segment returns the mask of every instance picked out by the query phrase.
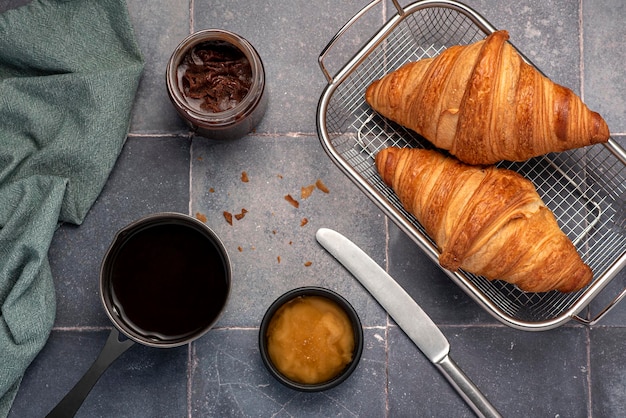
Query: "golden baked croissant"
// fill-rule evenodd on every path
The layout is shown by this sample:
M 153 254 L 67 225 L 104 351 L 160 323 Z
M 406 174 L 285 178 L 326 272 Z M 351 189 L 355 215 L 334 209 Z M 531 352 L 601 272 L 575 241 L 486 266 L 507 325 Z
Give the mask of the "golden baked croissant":
M 567 150 L 607 141 L 610 135 L 607 124 L 598 113 L 590 111 L 577 95 L 567 88 L 554 83 L 525 62 L 508 41 L 507 31 L 497 31 L 484 40 L 465 46 L 452 46 L 436 57 L 410 63 L 372 83 L 366 90 L 365 100 L 375 111 L 405 127 L 412 129 L 440 148 L 448 151 L 462 161 L 471 164 L 491 164 L 501 160 L 521 161 L 547 153 Z
M 491 280 L 500 279 L 516 285 L 524 291 L 541 292 L 556 290 L 567 292 L 579 290 L 592 280 L 592 271 L 582 260 L 571 241 L 560 229 L 554 216 L 541 199 L 531 182 L 513 171 L 492 166 L 484 167 L 468 165 L 433 150 L 391 147 L 380 151 L 375 159 L 377 169 L 384 182 L 394 190 L 405 209 L 414 215 L 435 242 L 440 252 L 439 261 L 442 267 L 454 271 L 460 268 Z

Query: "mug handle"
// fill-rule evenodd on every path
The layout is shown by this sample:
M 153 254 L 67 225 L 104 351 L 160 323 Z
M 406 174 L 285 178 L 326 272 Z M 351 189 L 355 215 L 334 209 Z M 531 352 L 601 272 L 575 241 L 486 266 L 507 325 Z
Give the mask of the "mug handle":
M 119 341 L 119 333 L 117 329 L 113 328 L 110 333 L 106 342 L 98 357 L 88 370 L 78 382 L 45 418 L 66 418 L 74 416 L 104 371 L 122 354 L 129 348 L 134 345 L 134 341 L 130 340 Z

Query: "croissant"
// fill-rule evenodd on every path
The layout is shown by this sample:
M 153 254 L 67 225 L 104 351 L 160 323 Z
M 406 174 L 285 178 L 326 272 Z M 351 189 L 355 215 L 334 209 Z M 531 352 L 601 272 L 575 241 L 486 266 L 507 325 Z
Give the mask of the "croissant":
M 569 238 L 561 231 L 553 214 L 544 204 L 531 182 L 513 171 L 492 166 L 484 167 L 468 165 L 434 150 L 390 147 L 379 151 L 375 158 L 376 167 L 383 181 L 394 190 L 405 209 L 414 215 L 440 250 L 439 262 L 441 266 L 452 271 L 463 269 L 491 280 L 500 279 L 513 284 L 525 291 L 540 292 L 555 290 L 566 292 L 579 290 L 589 283 L 593 275 L 589 266 L 584 263 Z
M 375 111 L 401 125 L 417 132 L 439 148 L 447 150 L 463 162 L 480 165 L 492 164 L 500 160 L 521 161 L 547 153 L 567 150 L 608 141 L 610 135 L 607 124 L 599 114 L 588 109 L 578 96 L 569 89 L 551 81 L 526 62 L 507 41 L 509 32 L 499 31 L 478 42 L 465 46 L 452 46 L 436 57 L 409 63 L 369 85 L 365 94 L 365 100 Z

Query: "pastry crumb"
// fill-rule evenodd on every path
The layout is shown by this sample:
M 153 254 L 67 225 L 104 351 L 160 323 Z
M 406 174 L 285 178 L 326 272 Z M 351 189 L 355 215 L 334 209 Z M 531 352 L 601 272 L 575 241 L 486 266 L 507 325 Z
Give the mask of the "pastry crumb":
M 310 261 L 306 261 L 304 264 L 305 267 L 308 267 L 312 265 L 312 262 Z
M 198 211 L 195 215 L 196 219 L 197 219 L 202 222 L 205 223 L 207 222 L 207 217 L 203 214 L 199 212 Z
M 241 176 L 241 181 L 245 183 L 249 182 L 249 178 L 247 173 L 246 171 L 242 171 Z
M 306 199 L 311 196 L 316 186 L 313 184 L 301 188 L 301 197 L 302 199 Z
M 323 183 L 321 179 L 318 179 L 315 184 L 316 187 L 321 191 L 325 193 L 329 193 L 329 190 L 324 183 Z
M 228 212 L 229 211 L 224 211 L 223 214 L 224 217 L 227 222 L 231 225 L 233 225 L 233 217 L 232 213 Z
M 244 208 L 242 208 L 241 212 L 238 214 L 233 215 L 235 216 L 236 220 L 241 220 L 245 215 L 245 214 L 249 212 Z
M 307 223 L 308 225 L 308 219 L 306 218 L 302 218 L 300 225 L 302 227 L 306 225 Z
M 296 208 L 300 207 L 299 206 L 299 202 L 293 198 L 290 194 L 288 194 L 284 197 L 287 202 L 288 202 L 293 206 Z

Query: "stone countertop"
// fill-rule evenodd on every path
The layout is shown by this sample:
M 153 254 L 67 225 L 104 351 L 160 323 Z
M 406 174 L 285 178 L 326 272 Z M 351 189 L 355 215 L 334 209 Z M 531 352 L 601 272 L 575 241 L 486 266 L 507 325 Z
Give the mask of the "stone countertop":
M 454 417 L 473 416 L 471 410 L 368 293 L 315 240 L 315 231 L 322 226 L 338 230 L 351 238 L 397 279 L 441 328 L 450 341 L 452 356 L 505 417 L 626 417 L 626 304 L 620 304 L 593 327 L 572 321 L 551 331 L 535 332 L 516 330 L 497 321 L 462 291 L 334 165 L 321 148 L 316 129 L 316 107 L 326 81 L 317 64 L 318 55 L 337 30 L 368 2 L 201 0 L 127 0 L 131 18 L 147 63 L 136 99 L 128 140 L 104 189 L 81 227 L 64 225 L 57 230 L 49 253 L 58 299 L 56 323 L 46 346 L 28 369 L 10 414 L 14 417 L 43 417 L 81 377 L 98 355 L 112 326 L 102 307 L 97 289 L 100 263 L 117 229 L 143 216 L 164 211 L 200 214 L 224 241 L 233 265 L 233 287 L 226 311 L 212 330 L 191 344 L 168 350 L 135 345 L 105 372 L 77 414 L 81 417 L 336 416 L 415 416 Z M 604 115 L 617 141 L 626 146 L 626 47 L 626 4 L 621 0 L 592 1 L 544 0 L 505 2 L 494 0 L 465 1 L 496 27 L 509 30 L 513 42 L 549 77 L 581 94 L 588 106 Z M 191 32 L 208 28 L 223 28 L 240 34 L 255 46 L 265 63 L 269 102 L 266 116 L 254 132 L 242 139 L 222 144 L 192 135 L 174 111 L 165 91 L 164 73 L 167 60 L 178 43 Z M 325 286 L 345 296 L 356 308 L 364 325 L 365 347 L 359 366 L 345 383 L 327 392 L 308 394 L 288 390 L 271 377 L 262 364 L 257 347 L 258 327 L 265 310 L 281 293 L 305 285 Z M 337 50 L 346 60 L 393 13 L 392 3 L 377 6 Z M 300 189 L 320 179 L 330 193 L 315 192 L 296 209 L 284 200 L 285 194 L 299 195 Z M 624 270 L 590 306 L 595 313 L 626 286 Z M 222 211 L 237 213 L 246 208 L 246 217 L 228 225 Z M 27 1 L 10 1 L 2 7 L 14 7 Z M 240 180 L 244 170 L 250 181 Z

